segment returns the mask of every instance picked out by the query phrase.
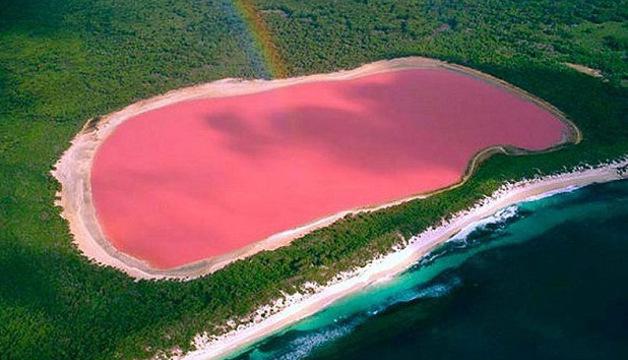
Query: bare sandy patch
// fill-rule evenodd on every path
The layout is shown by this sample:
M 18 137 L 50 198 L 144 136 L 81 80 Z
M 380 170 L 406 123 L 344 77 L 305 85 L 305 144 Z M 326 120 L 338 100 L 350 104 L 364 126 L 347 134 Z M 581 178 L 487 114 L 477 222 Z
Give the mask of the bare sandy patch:
M 570 63 L 563 63 L 567 66 L 581 73 L 594 77 L 598 78 L 602 78 L 603 76 L 601 70 L 591 68 L 580 64 Z

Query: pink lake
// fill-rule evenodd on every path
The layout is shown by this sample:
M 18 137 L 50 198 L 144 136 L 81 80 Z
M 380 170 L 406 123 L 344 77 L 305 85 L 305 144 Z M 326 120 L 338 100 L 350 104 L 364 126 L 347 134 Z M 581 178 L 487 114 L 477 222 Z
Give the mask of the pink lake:
M 100 146 L 94 159 L 91 175 L 92 195 L 99 223 L 108 239 L 118 250 L 145 261 L 155 268 L 169 269 L 206 258 L 225 254 L 278 233 L 345 210 L 379 204 L 448 186 L 459 181 L 472 157 L 481 150 L 494 145 L 510 145 L 531 150 L 541 150 L 561 142 L 567 132 L 566 126 L 552 113 L 504 89 L 467 75 L 444 69 L 417 69 L 381 73 L 350 80 L 306 83 L 248 95 L 185 101 L 140 114 L 121 124 Z

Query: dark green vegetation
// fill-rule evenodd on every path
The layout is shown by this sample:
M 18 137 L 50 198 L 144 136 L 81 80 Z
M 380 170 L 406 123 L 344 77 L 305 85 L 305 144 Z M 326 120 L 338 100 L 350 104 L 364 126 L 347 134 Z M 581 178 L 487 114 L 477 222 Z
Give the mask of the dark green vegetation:
M 628 90 L 621 85 L 627 78 L 626 45 L 628 2 L 624 0 L 448 1 L 258 1 L 291 75 L 329 71 L 379 59 L 410 55 L 420 55 L 450 60 L 489 72 L 537 95 L 563 110 L 584 132 L 582 144 L 548 154 L 520 157 L 497 156 L 490 159 L 466 185 L 455 190 L 378 213 L 354 217 L 300 239 L 288 247 L 240 261 L 211 276 L 186 283 L 135 281 L 112 269 L 93 266 L 73 247 L 67 227 L 53 204 L 57 184 L 48 173 L 75 134 L 88 119 L 111 112 L 137 100 L 174 88 L 229 76 L 258 76 L 259 59 L 252 59 L 249 40 L 241 41 L 242 27 L 229 1 L 158 0 L 149 2 L 123 2 L 107 0 L 11 0 L 0 7 L 0 349 L 2 358 L 38 359 L 143 357 L 178 344 L 186 348 L 195 332 L 211 329 L 229 317 L 246 314 L 258 305 L 308 279 L 324 281 L 338 271 L 363 264 L 376 253 L 387 251 L 400 233 L 409 237 L 449 213 L 466 207 L 497 188 L 503 180 L 557 171 L 584 161 L 596 162 L 628 153 Z M 602 69 L 607 82 L 575 72 L 560 63 L 567 61 Z

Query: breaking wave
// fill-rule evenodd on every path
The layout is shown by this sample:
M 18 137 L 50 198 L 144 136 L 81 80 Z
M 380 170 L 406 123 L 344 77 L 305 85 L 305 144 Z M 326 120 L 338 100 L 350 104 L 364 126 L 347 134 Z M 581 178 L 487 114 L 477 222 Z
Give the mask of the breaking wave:
M 285 334 L 284 339 L 285 343 L 280 350 L 269 351 L 259 348 L 249 353 L 249 359 L 264 359 L 297 360 L 305 358 L 318 348 L 330 342 L 334 341 L 351 333 L 359 326 L 374 317 L 384 315 L 386 311 L 397 306 L 423 299 L 429 299 L 441 297 L 450 293 L 454 289 L 462 284 L 462 280 L 454 275 L 443 280 L 409 289 L 391 296 L 364 310 L 348 316 L 337 317 L 328 325 L 313 331 L 296 331 Z M 286 342 L 286 337 L 290 338 Z
M 250 359 L 266 359 L 289 360 L 298 360 L 306 357 L 316 348 L 324 344 L 339 338 L 348 334 L 358 325 L 365 320 L 357 318 L 350 321 L 345 320 L 333 325 L 314 332 L 310 332 L 298 333 L 296 337 L 283 346 L 283 351 L 279 351 L 265 352 L 261 353 L 257 351 L 251 354 Z
M 447 241 L 450 242 L 465 242 L 477 232 L 479 231 L 486 230 L 494 231 L 505 226 L 512 221 L 518 218 L 519 212 L 519 205 L 512 205 L 499 211 L 493 215 L 476 222 L 464 228 L 454 236 Z
M 435 249 L 424 256 L 413 266 L 408 271 L 416 271 L 425 266 L 431 264 L 437 259 L 454 251 L 466 249 L 471 246 L 486 242 L 486 241 L 503 235 L 503 230 L 511 223 L 529 215 L 529 210 L 521 208 L 516 204 L 501 210 L 490 216 L 466 226 L 455 235 L 446 241 L 444 245 Z
M 444 296 L 448 294 L 455 288 L 462 284 L 462 280 L 457 277 L 452 277 L 448 282 L 442 283 L 438 283 L 427 287 L 418 291 L 416 298 L 435 298 Z

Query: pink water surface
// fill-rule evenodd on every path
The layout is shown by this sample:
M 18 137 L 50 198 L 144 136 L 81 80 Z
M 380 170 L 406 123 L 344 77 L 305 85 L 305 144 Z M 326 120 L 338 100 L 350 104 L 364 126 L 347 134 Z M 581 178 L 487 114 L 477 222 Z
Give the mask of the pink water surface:
M 351 80 L 308 83 L 250 95 L 182 102 L 138 115 L 119 126 L 98 150 L 92 168 L 92 191 L 98 219 L 107 237 L 117 249 L 148 262 L 153 267 L 167 269 L 205 258 L 227 253 L 277 233 L 347 209 L 388 202 L 414 194 L 444 187 L 458 181 L 474 154 L 490 145 L 505 144 L 535 150 L 547 148 L 560 141 L 566 130 L 564 125 L 551 113 L 503 89 L 466 75 L 443 69 L 422 69 L 384 73 Z

